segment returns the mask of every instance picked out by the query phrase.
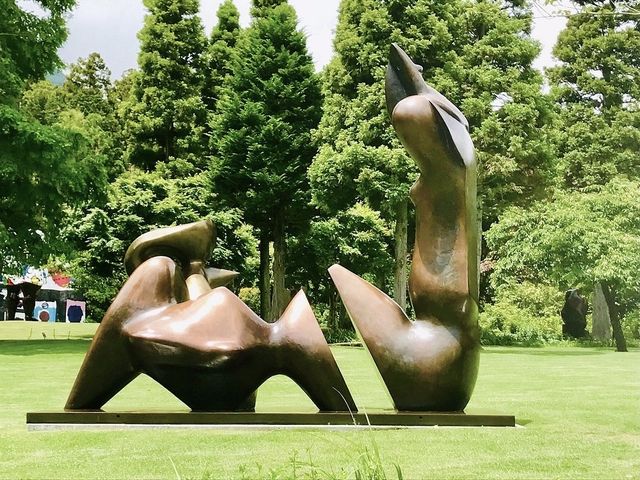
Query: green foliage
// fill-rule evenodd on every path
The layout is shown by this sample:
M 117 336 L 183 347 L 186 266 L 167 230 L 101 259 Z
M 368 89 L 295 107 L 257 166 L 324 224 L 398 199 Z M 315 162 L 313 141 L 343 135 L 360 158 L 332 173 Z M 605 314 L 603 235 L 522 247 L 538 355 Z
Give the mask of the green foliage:
M 566 28 L 559 36 L 554 52 L 561 64 L 548 70 L 553 96 L 561 104 L 560 132 L 558 140 L 560 159 L 559 167 L 563 186 L 572 189 L 583 189 L 606 183 L 620 174 L 633 179 L 640 179 L 640 111 L 638 107 L 640 99 L 640 36 L 638 16 L 628 15 L 629 7 L 625 2 L 588 2 L 581 12 L 570 17 Z
M 640 308 L 636 308 L 626 313 L 621 321 L 623 328 L 625 338 L 637 340 L 640 339 Z
M 344 0 L 341 6 L 335 41 L 336 56 L 325 72 L 326 101 L 318 138 L 324 146 L 315 162 L 340 165 L 349 163 L 340 159 L 347 145 L 356 144 L 377 148 L 383 145 L 403 153 L 391 129 L 384 105 L 383 82 L 389 44 L 396 41 L 423 68 L 425 79 L 458 105 L 469 119 L 480 162 L 480 191 L 485 219 L 490 223 L 508 205 L 528 202 L 543 195 L 551 181 L 552 151 L 544 127 L 550 117 L 550 103 L 540 93 L 542 77 L 530 66 L 540 48 L 530 37 L 531 15 L 527 8 L 515 6 L 509 2 L 493 1 L 486 2 L 409 0 L 389 2 Z M 413 162 L 407 159 L 398 173 L 397 189 L 407 191 L 416 171 Z M 349 183 L 353 175 L 339 175 Z
M 198 0 L 144 0 L 148 10 L 143 29 L 139 32 L 140 48 L 139 58 L 140 74 L 136 76 L 133 91 L 135 99 L 130 110 L 130 117 L 127 127 L 132 138 L 128 153 L 130 162 L 150 171 L 158 162 L 187 161 L 193 167 L 202 168 L 203 133 L 206 120 L 206 110 L 201 97 L 201 90 L 204 79 L 202 56 L 206 43 L 204 32 L 198 13 Z
M 607 115 L 593 113 L 592 107 L 576 105 L 562 112 L 562 123 L 565 127 L 560 131 L 559 138 L 561 159 L 559 163 L 563 186 L 572 190 L 583 190 L 592 186 L 603 185 L 618 176 L 623 175 L 631 179 L 640 179 L 640 110 L 616 109 Z
M 343 209 L 345 205 L 352 205 L 355 199 L 365 199 L 370 206 L 389 215 L 389 208 L 407 197 L 408 187 L 417 177 L 413 161 L 409 159 L 402 149 L 383 146 L 379 147 L 368 147 L 356 142 L 347 145 L 339 154 L 333 147 L 326 146 L 321 149 L 308 172 L 313 195 L 313 201 L 322 211 L 334 213 Z
M 261 314 L 269 320 L 278 317 L 288 302 L 288 294 L 285 287 L 286 253 L 286 237 L 296 230 L 303 229 L 308 220 L 308 185 L 305 173 L 316 151 L 311 141 L 311 131 L 317 126 L 321 111 L 321 96 L 319 82 L 306 47 L 306 37 L 297 28 L 297 17 L 294 9 L 285 2 L 276 6 L 265 4 L 253 9 L 252 25 L 239 36 L 229 67 L 231 74 L 226 77 L 217 106 L 217 114 L 213 117 L 211 150 L 214 154 L 211 164 L 211 177 L 214 190 L 224 205 L 240 209 L 245 220 L 259 231 L 260 245 L 260 268 Z M 273 256 L 273 311 L 270 299 L 269 241 L 274 241 Z
M 260 293 L 258 287 L 244 287 L 239 290 L 238 297 L 250 308 L 255 312 L 260 312 Z
M 308 236 L 304 238 L 305 244 L 317 257 L 312 257 L 314 265 L 324 273 L 332 264 L 337 263 L 370 279 L 379 278 L 389 271 L 392 266 L 392 260 L 386 247 L 391 233 L 385 222 L 376 211 L 364 204 L 359 203 L 345 211 L 326 219 L 318 218 L 311 226 Z M 304 258 L 309 261 L 309 257 L 305 255 Z
M 110 72 L 100 54 L 93 52 L 85 59 L 79 59 L 75 64 L 71 65 L 69 72 L 65 79 L 62 89 L 67 108 L 74 108 L 87 115 L 93 113 L 105 116 L 112 114 L 113 108 L 109 101 L 109 96 L 111 88 Z
M 630 334 L 634 329 L 634 313 L 638 307 L 637 291 L 640 287 L 637 273 L 640 250 L 640 225 L 637 220 L 638 210 L 636 198 L 640 188 L 640 113 L 638 109 L 640 69 L 640 39 L 637 16 L 631 15 L 629 2 L 598 1 L 581 1 L 582 11 L 571 16 L 554 49 L 559 65 L 547 70 L 552 87 L 551 97 L 557 101 L 559 114 L 552 125 L 557 131 L 552 137 L 557 149 L 558 186 L 562 189 L 548 202 L 540 202 L 523 209 L 509 209 L 487 234 L 488 244 L 498 259 L 491 280 L 496 289 L 496 303 L 485 310 L 485 324 L 495 325 L 495 311 L 506 312 L 514 306 L 515 294 L 504 300 L 504 292 L 518 292 L 518 286 L 530 282 L 540 287 L 551 284 L 560 291 L 576 287 L 588 295 L 596 281 L 605 282 L 613 288 L 623 320 L 623 328 Z M 535 314 L 527 322 L 537 320 Z
M 219 153 L 212 164 L 215 191 L 220 193 L 229 204 L 241 208 L 250 223 L 271 233 L 271 222 L 276 214 L 289 218 L 306 205 L 307 190 L 305 172 L 315 152 L 310 139 L 310 132 L 317 124 L 320 114 L 320 92 L 312 61 L 307 52 L 304 34 L 297 30 L 297 20 L 294 9 L 286 4 L 269 10 L 269 14 L 255 19 L 250 27 L 239 39 L 231 66 L 232 76 L 227 77 L 214 126 L 214 150 Z
M 75 128 L 72 121 L 63 119 L 56 126 L 45 126 L 9 106 L 0 105 L 0 182 L 3 186 L 3 195 L 0 201 L 0 237 L 3 237 L 0 249 L 5 261 L 22 262 L 28 261 L 37 262 L 47 257 L 51 249 L 55 248 L 57 236 L 64 213 L 64 204 L 86 199 L 101 188 L 106 181 L 99 159 L 91 155 L 87 140 L 80 131 Z
M 561 322 L 559 315 L 556 319 L 542 318 L 533 315 L 528 311 L 510 303 L 497 302 L 486 306 L 485 310 L 480 315 L 479 322 L 481 330 L 481 344 L 486 345 L 497 345 L 540 346 L 551 341 L 562 339 Z
M 586 2 L 587 4 L 580 13 L 570 16 L 567 26 L 561 33 L 554 49 L 554 55 L 562 63 L 558 66 L 548 69 L 548 75 L 554 87 L 555 96 L 566 105 L 583 104 L 601 110 L 635 104 L 640 100 L 640 32 L 639 28 L 640 22 L 637 13 L 633 14 L 628 2 Z
M 107 203 L 100 208 L 93 208 L 84 216 L 77 217 L 75 224 L 66 232 L 67 239 L 76 245 L 85 245 L 75 262 L 74 273 L 76 288 L 89 302 L 92 308 L 92 317 L 99 321 L 126 278 L 123 261 L 125 251 L 136 237 L 155 228 L 198 221 L 204 218 L 211 218 L 217 226 L 217 243 L 210 261 L 212 265 L 239 271 L 248 283 L 255 275 L 256 242 L 251 229 L 243 223 L 240 212 L 232 210 L 210 214 L 208 210 L 208 182 L 204 174 L 174 179 L 161 170 L 148 172 L 132 167 L 109 186 Z
M 0 103 L 10 102 L 19 96 L 25 82 L 42 80 L 47 73 L 52 72 L 61 65 L 57 52 L 58 47 L 65 41 L 67 34 L 64 15 L 76 4 L 75 0 L 36 0 L 32 3 L 44 10 L 46 14 L 41 16 L 24 10 L 16 0 L 6 0 L 2 3 L 3 9 L 0 24 Z
M 66 109 L 66 103 L 60 87 L 55 85 L 46 79 L 33 83 L 23 91 L 20 106 L 23 112 L 27 113 L 34 119 L 44 125 L 52 125 L 57 122 L 61 112 Z
M 544 344 L 550 341 L 562 339 L 562 322 L 560 313 L 564 300 L 564 293 L 558 287 L 539 284 L 534 284 L 526 281 L 521 283 L 508 283 L 499 286 L 494 304 L 488 304 L 480 315 L 480 324 L 482 333 L 481 340 L 484 345 L 512 345 L 531 346 Z
M 333 263 L 338 263 L 362 276 L 368 280 L 385 288 L 386 275 L 393 268 L 393 260 L 388 249 L 391 233 L 386 222 L 381 217 L 379 213 L 361 202 L 345 211 L 332 215 L 314 217 L 308 230 L 297 235 L 288 241 L 288 249 L 290 253 L 289 270 L 290 284 L 303 287 L 316 311 L 318 320 L 325 327 L 325 335 L 329 341 L 350 341 L 356 337 L 340 301 L 332 282 L 328 278 L 327 270 Z
M 229 62 L 240 33 L 239 12 L 232 0 L 226 0 L 221 3 L 217 13 L 218 21 L 211 34 L 208 47 L 203 57 L 203 62 L 205 66 L 205 81 L 202 93 L 203 99 L 209 111 L 215 111 L 217 102 L 221 93 L 221 88 L 226 77 L 231 74 Z
M 330 344 L 350 343 L 359 341 L 356 333 L 353 328 L 346 328 L 339 326 L 340 322 L 336 325 L 335 320 L 332 324 L 327 317 L 327 319 L 318 319 L 321 324 L 321 327 L 326 340 Z M 322 313 L 328 314 L 329 311 L 324 304 Z
M 35 263 L 46 258 L 53 249 L 60 248 L 58 233 L 66 204 L 83 201 L 99 192 L 105 180 L 99 159 L 91 152 L 90 141 L 71 116 L 62 118 L 57 115 L 62 103 L 55 95 L 55 87 L 38 81 L 61 65 L 56 51 L 66 38 L 64 16 L 76 3 L 70 0 L 34 1 L 35 7 L 42 7 L 45 14 L 39 15 L 26 11 L 15 1 L 5 2 L 0 23 L 0 180 L 3 190 L 0 209 L 0 271 L 7 267 L 14 268 L 27 261 Z M 32 96 L 20 103 L 21 91 L 29 81 L 37 86 Z M 29 108 L 39 112 L 37 116 L 30 116 Z
M 539 202 L 528 209 L 512 208 L 487 232 L 487 242 L 497 258 L 494 274 L 492 280 L 497 290 L 516 283 L 527 282 L 556 285 L 560 290 L 577 287 L 586 293 L 591 292 L 596 281 L 606 281 L 615 289 L 622 304 L 622 313 L 638 304 L 637 292 L 640 288 L 640 279 L 637 274 L 640 268 L 640 209 L 637 199 L 640 189 L 640 183 L 621 179 L 616 179 L 596 191 L 585 193 L 560 193 L 550 202 Z

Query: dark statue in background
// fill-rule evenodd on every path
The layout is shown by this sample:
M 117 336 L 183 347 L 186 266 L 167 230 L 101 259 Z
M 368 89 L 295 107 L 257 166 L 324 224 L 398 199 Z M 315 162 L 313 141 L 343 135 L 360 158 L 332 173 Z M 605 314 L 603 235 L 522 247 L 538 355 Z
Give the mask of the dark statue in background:
M 586 328 L 587 323 L 586 318 L 588 307 L 587 301 L 579 293 L 578 289 L 570 289 L 565 294 L 565 302 L 561 311 L 561 315 L 563 323 L 562 330 L 563 335 L 575 338 L 586 338 L 588 335 Z
M 41 287 L 42 286 L 29 282 L 20 282 L 22 283 L 6 285 L 7 295 L 6 302 L 7 320 L 16 320 L 16 312 L 19 307 L 22 306 L 24 312 L 25 320 L 30 321 L 36 321 L 33 317 L 36 301 L 36 296 Z M 22 293 L 22 298 L 20 298 L 20 293 Z
M 268 378 L 277 374 L 287 375 L 299 385 L 322 411 L 356 411 L 355 405 L 303 291 L 297 294 L 279 320 L 272 324 L 263 321 L 233 293 L 223 286 L 236 276 L 235 272 L 203 267 L 215 243 L 215 229 L 211 220 L 156 230 L 137 238 L 126 253 L 125 264 L 130 277 L 112 303 L 98 329 L 66 404 L 66 410 L 99 409 L 140 373 L 148 374 L 195 411 L 254 411 L 256 397 L 255 390 Z
M 410 196 L 416 208 L 416 224 L 415 245 L 409 282 L 409 293 L 417 319 L 413 322 L 392 299 L 372 285 L 339 265 L 330 268 L 330 272 L 353 323 L 373 357 L 397 409 L 417 411 L 462 411 L 468 403 L 475 384 L 479 365 L 478 287 L 477 261 L 478 229 L 476 219 L 476 166 L 474 150 L 466 118 L 451 102 L 424 82 L 420 67 L 414 64 L 404 51 L 394 44 L 391 48 L 386 77 L 386 101 L 393 125 L 400 139 L 420 170 L 420 176 L 411 189 Z

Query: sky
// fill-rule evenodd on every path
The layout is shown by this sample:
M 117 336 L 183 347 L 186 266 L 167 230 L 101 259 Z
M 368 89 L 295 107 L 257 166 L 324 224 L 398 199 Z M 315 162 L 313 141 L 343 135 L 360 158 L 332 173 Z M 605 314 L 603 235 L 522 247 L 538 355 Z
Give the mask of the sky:
M 95 51 L 102 55 L 114 78 L 118 78 L 128 69 L 136 67 L 138 47 L 137 33 L 142 26 L 145 11 L 141 0 L 78 0 L 77 8 L 68 17 L 69 36 L 67 41 L 60 50 L 61 57 L 66 64 L 75 62 L 78 58 L 85 57 Z M 337 11 L 340 0 L 288 0 L 298 13 L 300 28 L 308 35 L 308 47 L 318 70 L 328 63 L 332 55 L 332 40 L 337 21 Z M 533 66 L 540 69 L 553 63 L 551 52 L 559 32 L 565 25 L 567 19 L 560 17 L 549 17 L 555 11 L 554 7 L 535 5 L 534 10 L 535 23 L 532 35 L 542 43 L 543 51 Z M 216 21 L 216 12 L 222 0 L 200 0 L 200 13 L 208 35 Z M 246 26 L 249 22 L 249 10 L 250 0 L 234 0 L 241 14 L 241 25 Z

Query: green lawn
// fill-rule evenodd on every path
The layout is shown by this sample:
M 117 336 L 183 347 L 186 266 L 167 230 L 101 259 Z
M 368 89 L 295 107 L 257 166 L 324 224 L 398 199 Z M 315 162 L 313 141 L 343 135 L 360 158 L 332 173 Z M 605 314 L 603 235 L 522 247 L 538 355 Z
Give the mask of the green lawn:
M 364 431 L 222 431 L 185 429 L 27 432 L 25 422 L 26 411 L 61 410 L 87 347 L 93 325 L 47 325 L 0 321 L 0 393 L 0 478 L 169 478 L 291 478 L 293 457 L 314 462 L 314 469 L 298 467 L 298 478 L 328 478 L 352 473 L 363 450 L 377 444 L 389 478 L 397 478 L 393 464 L 400 465 L 405 479 L 477 478 L 526 479 L 544 478 L 615 479 L 640 478 L 640 350 L 624 354 L 598 348 L 488 348 L 482 353 L 480 375 L 468 412 L 514 414 L 523 428 L 434 428 L 418 430 Z M 342 347 L 333 349 L 358 405 L 366 410 L 391 407 L 375 372 L 363 349 Z M 141 376 L 107 405 L 104 410 L 185 410 L 184 406 L 147 377 Z M 286 378 L 273 378 L 258 391 L 258 411 L 314 411 L 314 407 L 304 394 Z

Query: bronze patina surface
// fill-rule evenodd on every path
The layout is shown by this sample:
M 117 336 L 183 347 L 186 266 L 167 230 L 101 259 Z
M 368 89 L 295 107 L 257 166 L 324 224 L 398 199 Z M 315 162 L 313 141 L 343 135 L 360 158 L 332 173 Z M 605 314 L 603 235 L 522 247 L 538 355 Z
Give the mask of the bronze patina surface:
M 256 390 L 268 377 L 283 373 L 293 379 L 322 411 L 340 411 L 355 410 L 354 402 L 303 292 L 297 294 L 279 320 L 271 325 L 260 318 L 226 287 L 210 288 L 234 277 L 234 272 L 203 268 L 213 246 L 215 231 L 211 222 L 206 221 L 183 226 L 157 230 L 137 238 L 127 252 L 126 263 L 131 275 L 112 303 L 98 329 L 66 404 L 66 410 L 99 409 L 140 373 L 147 373 L 195 411 L 254 410 Z
M 477 377 L 479 356 L 476 197 L 476 166 L 473 146 L 465 117 L 451 102 L 424 82 L 420 67 L 414 64 L 404 51 L 394 44 L 391 49 L 386 78 L 386 98 L 393 125 L 405 148 L 418 165 L 420 176 L 411 189 L 410 196 L 416 208 L 416 232 L 409 286 L 409 293 L 417 319 L 412 322 L 392 299 L 372 285 L 339 265 L 335 265 L 329 270 L 353 323 L 374 360 L 398 410 L 419 411 L 462 411 L 468 403 Z

